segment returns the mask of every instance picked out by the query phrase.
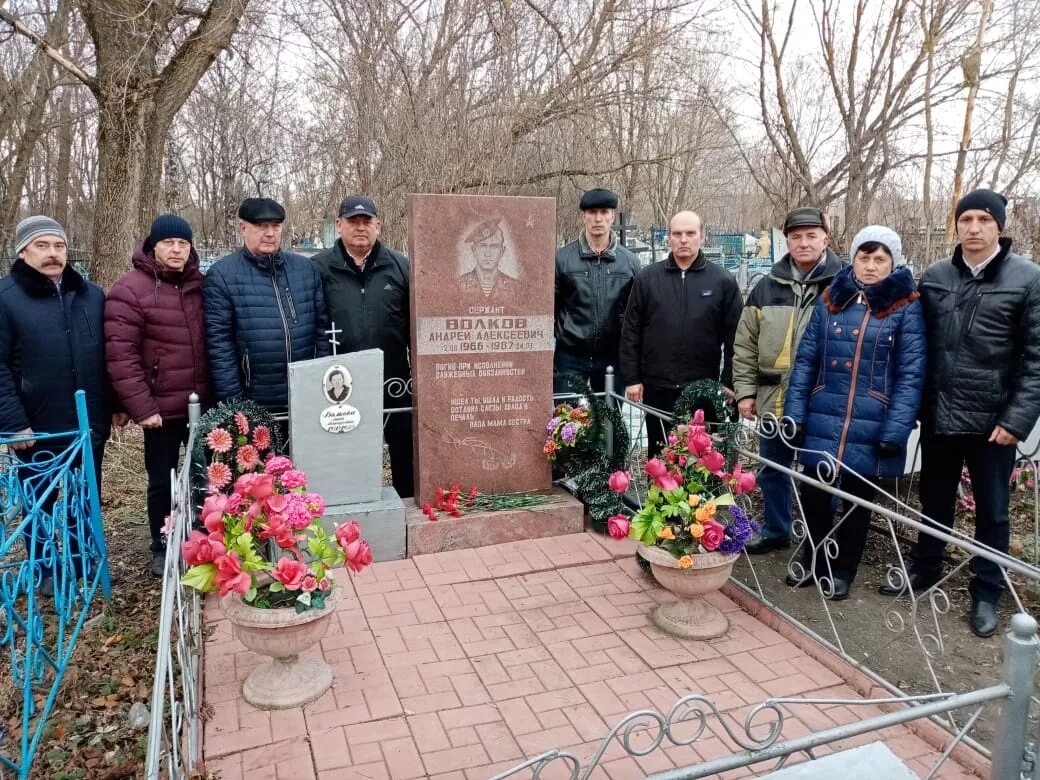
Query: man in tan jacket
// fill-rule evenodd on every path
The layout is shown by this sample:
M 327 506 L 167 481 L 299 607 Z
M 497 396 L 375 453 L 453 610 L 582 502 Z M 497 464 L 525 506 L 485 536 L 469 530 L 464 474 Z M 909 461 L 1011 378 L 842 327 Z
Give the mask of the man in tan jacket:
M 745 304 L 735 337 L 733 367 L 734 390 L 740 416 L 752 421 L 760 414 L 782 415 L 784 397 L 798 345 L 817 300 L 842 265 L 837 255 L 829 249 L 828 225 L 824 214 L 816 207 L 801 207 L 790 212 L 783 223 L 788 251 L 756 285 Z M 790 476 L 764 465 L 757 476 L 764 500 L 764 520 L 761 535 L 745 548 L 751 554 L 761 554 L 790 546 L 792 484 Z M 793 453 L 779 438 L 760 438 L 760 456 L 784 466 L 790 466 Z

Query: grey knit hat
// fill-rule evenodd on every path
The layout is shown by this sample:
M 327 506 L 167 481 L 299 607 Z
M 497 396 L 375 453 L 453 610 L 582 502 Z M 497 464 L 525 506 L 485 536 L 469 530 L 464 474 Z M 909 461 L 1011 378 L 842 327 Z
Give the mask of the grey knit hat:
M 902 253 L 902 247 L 901 240 L 898 234 L 890 228 L 879 225 L 871 225 L 860 230 L 851 241 L 849 256 L 850 260 L 854 260 L 859 248 L 865 244 L 875 242 L 882 244 L 893 258 L 895 268 L 905 264 L 906 260 Z
M 58 222 L 46 216 L 38 215 L 28 217 L 19 222 L 16 228 L 15 241 L 15 254 L 19 253 L 29 245 L 32 241 L 41 236 L 48 235 L 57 236 L 67 243 L 67 238 L 64 230 Z

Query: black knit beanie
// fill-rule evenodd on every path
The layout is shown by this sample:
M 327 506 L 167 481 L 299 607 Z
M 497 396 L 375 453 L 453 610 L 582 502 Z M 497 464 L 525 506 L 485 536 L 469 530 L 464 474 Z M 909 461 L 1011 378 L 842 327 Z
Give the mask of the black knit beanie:
M 159 216 L 153 221 L 145 246 L 146 251 L 151 250 L 158 241 L 175 238 L 183 239 L 191 243 L 193 239 L 193 232 L 188 222 L 181 217 L 173 214 L 164 214 Z
M 966 195 L 958 201 L 955 211 L 957 220 L 965 212 L 969 210 L 982 210 L 991 215 L 997 223 L 999 230 L 1003 231 L 1006 220 L 1006 211 L 1007 199 L 1001 194 L 988 189 L 976 189 Z

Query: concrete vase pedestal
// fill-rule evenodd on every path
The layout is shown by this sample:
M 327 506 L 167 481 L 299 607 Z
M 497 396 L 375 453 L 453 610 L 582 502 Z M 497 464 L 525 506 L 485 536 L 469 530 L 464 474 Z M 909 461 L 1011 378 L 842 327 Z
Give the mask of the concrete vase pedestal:
M 233 628 L 233 633 L 248 649 L 272 659 L 270 663 L 258 665 L 244 681 L 242 691 L 247 702 L 260 709 L 284 709 L 300 706 L 319 698 L 333 683 L 332 669 L 321 659 L 299 658 L 300 654 L 317 644 L 326 633 L 330 620 L 341 597 L 341 589 L 334 584 L 323 609 L 298 613 L 292 608 L 258 609 L 247 605 L 238 594 L 230 594 L 223 599 L 221 605 Z
M 722 636 L 728 630 L 729 622 L 721 610 L 699 597 L 719 590 L 729 578 L 734 564 L 739 555 L 714 552 L 692 554 L 693 566 L 686 569 L 679 569 L 677 559 L 664 549 L 639 544 L 637 553 L 650 563 L 652 572 L 660 585 L 677 597 L 678 601 L 658 606 L 651 614 L 651 621 L 664 632 L 678 637 L 702 640 Z

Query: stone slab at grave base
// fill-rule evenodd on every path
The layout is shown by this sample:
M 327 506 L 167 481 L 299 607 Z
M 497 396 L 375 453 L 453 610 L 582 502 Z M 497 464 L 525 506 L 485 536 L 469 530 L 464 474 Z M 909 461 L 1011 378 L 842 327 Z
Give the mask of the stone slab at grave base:
M 444 512 L 437 512 L 438 521 L 430 521 L 416 505 L 407 508 L 407 557 L 455 550 L 466 549 L 530 539 L 581 533 L 583 529 L 584 510 L 580 501 L 561 489 L 553 488 L 548 503 L 532 507 L 472 513 L 456 518 Z
M 360 526 L 362 538 L 369 542 L 375 562 L 405 559 L 406 545 L 406 534 L 405 530 L 406 514 L 404 503 L 393 488 L 389 486 L 383 486 L 380 501 L 327 506 L 323 520 L 323 525 L 329 533 L 333 533 L 335 524 L 355 519 Z

